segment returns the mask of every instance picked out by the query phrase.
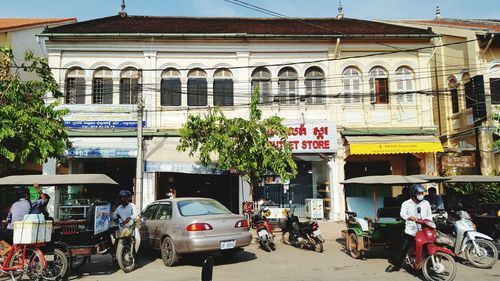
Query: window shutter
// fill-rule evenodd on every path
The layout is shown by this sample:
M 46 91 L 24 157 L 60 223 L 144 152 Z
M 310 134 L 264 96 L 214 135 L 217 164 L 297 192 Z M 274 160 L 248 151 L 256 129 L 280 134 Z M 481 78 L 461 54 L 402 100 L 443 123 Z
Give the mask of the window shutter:
M 86 88 L 85 82 L 85 78 L 76 78 L 75 80 L 75 84 L 76 98 L 75 103 L 78 104 L 85 104 Z
M 388 103 L 388 80 L 386 79 L 375 79 L 376 85 L 376 103 Z
M 160 102 L 162 106 L 180 106 L 181 104 L 181 82 L 179 78 L 169 78 L 165 79 L 161 79 L 160 97 Z
M 229 106 L 235 105 L 234 104 L 234 95 L 233 80 L 231 79 L 225 79 L 224 82 L 224 105 Z
M 459 112 L 459 105 L 458 94 L 458 90 L 456 89 L 451 89 L 451 93 L 452 107 L 452 112 L 455 113 Z
M 207 104 L 207 83 L 206 79 L 202 78 L 192 78 L 188 79 L 188 106 L 206 106 Z
M 500 104 L 500 78 L 491 78 L 490 81 L 490 85 L 491 103 L 494 104 Z
M 108 78 L 105 78 L 103 82 L 103 104 L 112 104 L 113 98 L 113 80 Z
M 120 104 L 129 104 L 130 102 L 130 92 L 131 94 L 130 87 L 130 79 L 126 78 L 122 79 L 120 79 Z
M 221 106 L 225 105 L 224 102 L 224 80 L 220 79 L 215 79 L 213 85 L 213 104 L 216 106 Z
M 313 91 L 313 80 L 305 80 L 306 92 L 306 103 L 311 105 L 313 102 L 314 104 L 312 95 L 314 94 Z
M 199 97 L 198 102 L 200 106 L 206 106 L 208 105 L 207 100 L 207 80 L 205 79 L 198 79 L 198 95 Z
M 472 108 L 474 103 L 473 91 L 472 82 L 468 82 L 464 84 L 465 98 L 466 108 Z

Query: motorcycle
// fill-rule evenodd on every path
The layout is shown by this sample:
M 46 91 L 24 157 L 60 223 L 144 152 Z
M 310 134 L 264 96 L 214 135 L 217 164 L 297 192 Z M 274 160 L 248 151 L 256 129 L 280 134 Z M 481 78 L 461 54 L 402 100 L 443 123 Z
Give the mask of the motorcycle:
M 132 272 L 137 265 L 137 261 L 136 256 L 140 246 L 140 235 L 136 227 L 140 221 L 140 219 L 133 219 L 126 223 L 118 214 L 119 228 L 115 233 L 115 237 L 116 253 L 115 253 L 117 262 L 120 268 L 126 273 Z
M 263 208 L 256 213 L 251 219 L 252 223 L 252 228 L 256 229 L 258 237 L 258 241 L 262 249 L 268 252 L 274 251 L 275 249 L 274 237 L 271 226 L 267 218 L 270 214 L 268 208 Z
M 286 213 L 285 225 L 282 231 L 282 240 L 284 244 L 292 245 L 296 247 L 302 248 L 313 249 L 317 252 L 321 253 L 324 250 L 323 247 L 324 240 L 319 229 L 319 224 L 315 221 L 299 222 L 298 216 L 294 215 L 295 206 Z
M 439 232 L 438 235 L 438 242 L 440 242 L 453 250 L 456 255 L 464 253 L 467 260 L 473 265 L 479 268 L 490 268 L 495 264 L 498 258 L 498 252 L 497 248 L 494 244 L 494 239 L 477 231 L 476 232 L 476 227 L 468 213 L 462 210 L 453 212 L 455 218 L 454 220 L 446 219 L 446 212 L 442 211 L 433 219 L 437 222 Z
M 436 224 L 430 220 L 424 219 L 417 219 L 416 223 L 419 229 L 416 234 L 415 239 L 415 246 L 409 250 L 404 262 L 412 268 L 416 270 L 422 270 L 425 280 L 438 280 L 449 281 L 454 280 L 456 273 L 456 265 L 453 257 L 454 253 L 450 250 L 444 247 L 438 246 L 436 243 Z M 418 208 L 418 212 L 420 215 L 420 208 Z

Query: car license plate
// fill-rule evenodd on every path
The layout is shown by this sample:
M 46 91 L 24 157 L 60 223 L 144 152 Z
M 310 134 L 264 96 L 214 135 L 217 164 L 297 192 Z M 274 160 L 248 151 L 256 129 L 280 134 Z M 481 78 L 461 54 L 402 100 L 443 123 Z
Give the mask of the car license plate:
M 54 260 L 54 255 L 49 255 L 45 254 L 44 256 L 46 261 L 49 262 L 55 261 Z
M 313 234 L 316 238 L 318 235 L 321 235 L 321 231 L 319 230 L 315 230 L 314 232 L 313 230 Z
M 221 241 L 220 244 L 220 249 L 222 250 L 231 249 L 235 247 L 235 240 L 232 240 L 228 241 Z
M 258 236 L 261 237 L 269 235 L 267 234 L 269 233 L 265 230 L 262 230 L 258 231 Z

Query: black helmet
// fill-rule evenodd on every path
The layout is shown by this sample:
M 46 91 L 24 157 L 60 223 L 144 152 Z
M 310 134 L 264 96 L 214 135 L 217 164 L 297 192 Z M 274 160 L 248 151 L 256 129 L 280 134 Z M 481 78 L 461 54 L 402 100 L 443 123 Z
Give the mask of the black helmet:
M 121 190 L 118 195 L 119 198 L 130 198 L 132 194 L 131 193 L 130 191 L 126 190 Z
M 21 186 L 18 191 L 18 198 L 20 199 L 22 198 L 26 198 L 30 196 L 30 194 L 29 189 L 24 186 Z
M 426 192 L 426 189 L 420 184 L 413 184 L 410 188 L 409 192 L 411 197 L 416 197 L 416 194 L 422 192 Z

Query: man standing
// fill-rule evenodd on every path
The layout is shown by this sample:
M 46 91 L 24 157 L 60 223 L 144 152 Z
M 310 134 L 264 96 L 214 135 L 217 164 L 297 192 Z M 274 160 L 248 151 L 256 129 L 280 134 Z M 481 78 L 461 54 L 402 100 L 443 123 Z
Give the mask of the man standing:
M 431 207 L 428 201 L 424 200 L 425 188 L 420 184 L 414 184 L 409 190 L 411 198 L 403 202 L 401 207 L 400 216 L 405 222 L 405 231 L 404 231 L 399 252 L 390 265 L 386 268 L 386 272 L 399 271 L 402 265 L 403 260 L 411 247 L 415 245 L 415 236 L 418 230 L 416 219 L 425 219 L 432 220 L 432 214 Z M 418 210 L 420 207 L 420 213 Z

